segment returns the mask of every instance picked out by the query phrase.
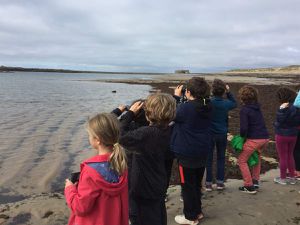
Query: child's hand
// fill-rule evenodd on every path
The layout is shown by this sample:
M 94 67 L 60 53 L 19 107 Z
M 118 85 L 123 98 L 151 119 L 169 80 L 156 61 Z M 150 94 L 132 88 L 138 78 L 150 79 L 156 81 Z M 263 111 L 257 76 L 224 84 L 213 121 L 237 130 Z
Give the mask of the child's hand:
M 135 102 L 130 108 L 130 112 L 131 111 L 135 114 L 137 114 L 142 107 L 144 103 L 145 102 L 139 101 Z
M 126 108 L 126 105 L 121 105 L 117 108 L 122 112 L 124 112 Z
M 230 88 L 229 85 L 224 86 L 226 87 L 226 93 L 229 93 L 230 92 Z
M 174 93 L 174 95 L 180 97 L 182 95 L 182 91 L 183 85 L 179 85 L 175 88 Z
M 73 185 L 75 185 L 68 179 L 66 179 L 65 182 L 65 190 L 68 186 Z
M 280 105 L 280 109 L 283 109 L 288 107 L 289 105 L 288 101 L 287 103 L 282 103 L 284 104 Z

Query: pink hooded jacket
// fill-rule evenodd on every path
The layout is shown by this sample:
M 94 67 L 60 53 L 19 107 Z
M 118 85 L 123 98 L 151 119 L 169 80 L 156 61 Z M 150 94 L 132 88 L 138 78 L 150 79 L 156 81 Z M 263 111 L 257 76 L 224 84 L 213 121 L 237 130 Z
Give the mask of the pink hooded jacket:
M 105 163 L 107 165 L 110 154 L 104 155 L 97 155 L 85 161 L 81 164 L 81 172 L 78 184 L 69 186 L 65 189 L 65 196 L 68 207 L 71 209 L 71 213 L 68 225 L 128 225 L 129 221 L 128 216 L 128 188 L 127 171 L 121 176 L 117 178 L 117 182 L 107 181 L 106 175 L 110 176 L 109 171 L 104 175 L 92 165 L 97 165 L 103 168 Z

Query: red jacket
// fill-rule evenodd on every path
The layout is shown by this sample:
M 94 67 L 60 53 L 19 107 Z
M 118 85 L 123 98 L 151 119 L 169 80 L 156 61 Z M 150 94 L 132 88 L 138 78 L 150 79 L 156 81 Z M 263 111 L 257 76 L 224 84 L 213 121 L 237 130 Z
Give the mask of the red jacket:
M 81 164 L 81 172 L 78 184 L 78 186 L 72 184 L 65 189 L 65 196 L 68 207 L 71 209 L 71 213 L 68 225 L 128 225 L 129 221 L 128 214 L 128 188 L 127 171 L 119 178 L 117 183 L 111 183 L 105 180 L 105 178 L 95 169 L 89 165 L 102 162 L 107 162 L 109 158 L 109 154 L 104 155 L 97 155 L 85 161 Z

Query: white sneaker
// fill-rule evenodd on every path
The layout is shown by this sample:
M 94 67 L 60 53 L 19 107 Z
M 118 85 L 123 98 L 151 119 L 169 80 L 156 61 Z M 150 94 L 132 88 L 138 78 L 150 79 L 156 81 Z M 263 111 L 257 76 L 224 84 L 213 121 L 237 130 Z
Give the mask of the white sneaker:
M 287 184 L 286 179 L 282 179 L 279 177 L 275 177 L 274 180 L 274 182 L 282 185 L 286 185 Z
M 193 221 L 186 219 L 184 215 L 177 215 L 176 217 L 175 215 L 175 220 L 178 224 L 193 225 L 197 225 L 199 223 L 198 219 L 194 221 Z
M 288 183 L 292 185 L 295 185 L 297 182 L 296 178 L 290 178 L 286 180 L 288 181 Z

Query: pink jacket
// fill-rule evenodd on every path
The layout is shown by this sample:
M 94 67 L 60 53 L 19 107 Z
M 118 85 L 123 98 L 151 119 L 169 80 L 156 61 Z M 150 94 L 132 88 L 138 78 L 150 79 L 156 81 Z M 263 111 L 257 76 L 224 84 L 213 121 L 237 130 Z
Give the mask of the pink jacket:
M 107 163 L 109 158 L 109 154 L 105 155 L 97 155 L 85 161 L 81 164 L 81 172 L 78 184 L 69 186 L 65 189 L 65 196 L 68 207 L 71 209 L 71 213 L 68 225 L 128 225 L 128 189 L 127 170 L 123 175 L 119 177 L 117 183 L 113 183 L 106 180 L 107 178 L 102 176 L 100 172 L 90 165 L 99 165 L 103 167 L 103 163 Z

